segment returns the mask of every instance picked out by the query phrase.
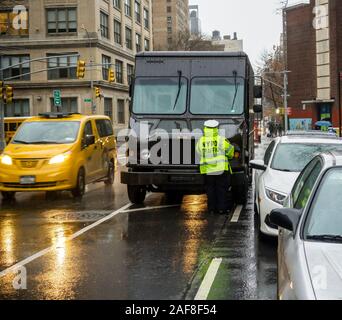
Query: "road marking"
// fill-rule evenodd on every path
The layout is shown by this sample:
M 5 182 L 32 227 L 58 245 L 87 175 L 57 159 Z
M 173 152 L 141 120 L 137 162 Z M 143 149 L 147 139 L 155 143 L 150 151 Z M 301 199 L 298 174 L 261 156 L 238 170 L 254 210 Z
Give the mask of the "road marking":
M 213 283 L 216 277 L 218 271 L 223 259 L 221 258 L 216 258 L 212 260 L 212 261 L 201 285 L 196 295 L 194 300 L 207 300 L 210 291 Z
M 160 206 L 148 207 L 132 209 L 122 211 L 121 213 L 128 213 L 133 212 L 146 211 L 150 210 L 163 209 L 176 207 L 180 207 L 182 205 L 163 205 L 165 206 Z
M 243 207 L 242 205 L 238 205 L 235 210 L 231 220 L 230 222 L 235 223 L 237 223 L 239 221 L 240 215 L 242 211 Z
M 9 274 L 15 272 L 21 267 L 22 267 L 31 262 L 49 253 L 58 249 L 59 244 L 55 244 L 57 245 L 52 246 L 41 251 L 6 269 L 1 272 L 0 273 L 0 278 Z M 132 205 L 133 204 L 129 203 L 105 217 L 82 229 L 70 236 L 66 238 L 66 241 L 69 241 L 73 240 L 86 232 L 107 221 L 111 219 L 117 215 L 121 213 Z

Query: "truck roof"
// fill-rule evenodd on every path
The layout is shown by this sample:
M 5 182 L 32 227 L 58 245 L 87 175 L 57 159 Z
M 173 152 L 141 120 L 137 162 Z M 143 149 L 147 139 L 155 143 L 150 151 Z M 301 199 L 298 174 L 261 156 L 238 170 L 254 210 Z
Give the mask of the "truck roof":
M 152 52 L 142 52 L 137 54 L 136 57 L 243 57 L 248 58 L 248 55 L 244 52 L 234 52 L 214 51 L 156 51 Z

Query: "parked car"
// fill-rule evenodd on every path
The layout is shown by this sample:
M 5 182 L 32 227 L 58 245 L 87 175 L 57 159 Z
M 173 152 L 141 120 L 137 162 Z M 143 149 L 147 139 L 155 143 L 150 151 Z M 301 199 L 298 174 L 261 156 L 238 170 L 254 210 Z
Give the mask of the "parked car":
M 21 125 L 13 138 L 0 157 L 0 190 L 4 199 L 12 199 L 16 192 L 51 191 L 70 190 L 75 197 L 82 197 L 85 191 L 86 184 L 99 181 L 104 181 L 108 184 L 113 184 L 114 180 L 116 149 L 116 145 L 111 122 L 109 118 L 104 116 L 89 116 L 77 114 L 47 113 L 38 117 L 34 117 L 27 120 Z
M 250 162 L 251 167 L 257 170 L 255 173 L 255 212 L 258 214 L 259 230 L 262 239 L 264 235 L 271 236 L 277 236 L 278 232 L 277 227 L 270 222 L 269 215 L 272 210 L 283 206 L 284 202 L 300 173 L 310 160 L 320 153 L 335 150 L 342 150 L 342 140 L 327 133 L 315 132 L 293 132 L 281 137 L 277 138 L 271 142 L 265 153 L 264 160 L 254 160 Z
M 341 192 L 342 188 L 342 152 L 331 152 L 315 157 L 305 168 L 297 180 L 285 204 L 286 208 L 272 210 L 270 217 L 270 222 L 280 228 L 278 246 L 278 299 L 323 300 L 342 300 L 342 216 L 341 212 L 342 204 Z

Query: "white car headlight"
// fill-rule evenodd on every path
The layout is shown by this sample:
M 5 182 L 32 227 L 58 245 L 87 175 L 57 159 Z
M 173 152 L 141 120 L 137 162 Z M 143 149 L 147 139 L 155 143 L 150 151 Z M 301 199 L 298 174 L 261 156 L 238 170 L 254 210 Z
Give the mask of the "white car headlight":
M 62 154 L 55 156 L 49 160 L 49 164 L 60 164 L 64 162 L 70 155 L 70 153 L 64 153 L 66 154 Z
M 3 155 L 2 157 L 1 155 L 1 162 L 2 164 L 10 166 L 13 165 L 13 161 L 11 157 L 7 155 Z
M 277 203 L 281 205 L 284 205 L 284 202 L 287 196 L 271 190 L 266 188 L 266 194 L 268 198 L 272 201 Z

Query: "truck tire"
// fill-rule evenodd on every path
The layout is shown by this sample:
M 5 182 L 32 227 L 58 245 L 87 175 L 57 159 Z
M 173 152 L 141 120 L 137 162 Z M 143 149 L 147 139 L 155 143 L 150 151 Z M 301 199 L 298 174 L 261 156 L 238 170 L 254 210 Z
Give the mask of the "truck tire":
M 249 180 L 245 179 L 242 185 L 237 185 L 233 187 L 233 196 L 235 203 L 241 205 L 245 205 L 247 201 L 248 197 L 248 181 Z
M 134 204 L 141 204 L 144 202 L 146 195 L 146 188 L 142 186 L 136 186 L 128 185 L 127 187 L 129 200 Z

